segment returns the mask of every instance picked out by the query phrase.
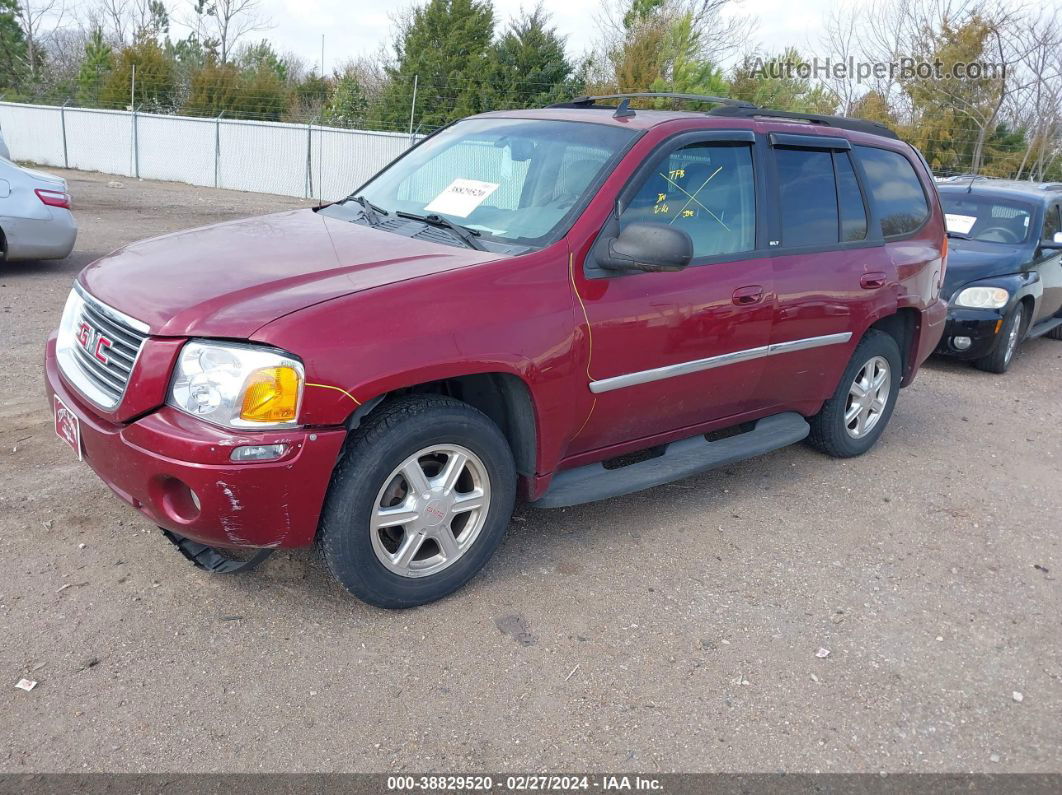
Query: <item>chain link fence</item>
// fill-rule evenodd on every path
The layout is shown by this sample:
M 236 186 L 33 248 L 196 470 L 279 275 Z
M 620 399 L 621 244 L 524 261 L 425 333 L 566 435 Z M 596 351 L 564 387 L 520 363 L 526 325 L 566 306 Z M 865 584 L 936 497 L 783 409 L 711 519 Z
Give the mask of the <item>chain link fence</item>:
M 13 158 L 42 165 L 94 171 L 137 178 L 177 181 L 195 185 L 332 200 L 344 197 L 413 144 L 418 137 L 400 133 L 364 131 L 305 124 L 206 118 L 0 102 L 0 129 Z

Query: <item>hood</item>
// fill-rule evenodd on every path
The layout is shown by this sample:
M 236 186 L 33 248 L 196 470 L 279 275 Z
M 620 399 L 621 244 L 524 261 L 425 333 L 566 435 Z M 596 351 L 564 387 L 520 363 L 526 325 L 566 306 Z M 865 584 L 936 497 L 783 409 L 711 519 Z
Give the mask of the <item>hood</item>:
M 305 209 L 240 220 L 170 234 L 126 246 L 92 263 L 78 277 L 88 292 L 106 304 L 146 323 L 154 335 L 246 338 L 262 326 L 282 316 L 311 305 L 367 289 L 497 259 L 499 254 L 450 246 L 402 236 L 326 216 Z
M 949 238 L 947 268 L 941 294 L 949 297 L 961 286 L 970 282 L 991 277 L 1016 273 L 1027 259 L 1025 247 L 1006 244 Z

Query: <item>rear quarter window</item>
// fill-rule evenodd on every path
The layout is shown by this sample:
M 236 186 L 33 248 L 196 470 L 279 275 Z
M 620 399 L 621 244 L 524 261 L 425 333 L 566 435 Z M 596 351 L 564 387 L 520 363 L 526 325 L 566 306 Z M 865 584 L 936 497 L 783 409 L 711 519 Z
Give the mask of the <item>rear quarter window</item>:
M 900 153 L 874 147 L 856 146 L 857 156 L 863 168 L 871 201 L 880 220 L 881 234 L 887 238 L 912 232 L 922 226 L 929 217 L 930 209 L 921 183 L 910 161 Z

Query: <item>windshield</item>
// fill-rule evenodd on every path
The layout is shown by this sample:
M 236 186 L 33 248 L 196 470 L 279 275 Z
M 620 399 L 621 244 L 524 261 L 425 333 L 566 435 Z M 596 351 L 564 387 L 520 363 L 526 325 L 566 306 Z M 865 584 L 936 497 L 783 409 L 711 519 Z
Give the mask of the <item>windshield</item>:
M 542 245 L 559 237 L 586 202 L 590 189 L 635 137 L 631 130 L 591 123 L 539 120 L 490 118 L 464 120 L 431 137 L 374 178 L 357 195 L 388 213 L 402 212 L 420 215 L 438 215 L 479 233 L 482 238 L 526 245 Z
M 986 242 L 1014 244 L 1024 242 L 1028 236 L 1033 210 L 1032 205 L 1012 200 L 965 193 L 960 194 L 942 193 L 941 197 L 948 232 L 956 236 Z

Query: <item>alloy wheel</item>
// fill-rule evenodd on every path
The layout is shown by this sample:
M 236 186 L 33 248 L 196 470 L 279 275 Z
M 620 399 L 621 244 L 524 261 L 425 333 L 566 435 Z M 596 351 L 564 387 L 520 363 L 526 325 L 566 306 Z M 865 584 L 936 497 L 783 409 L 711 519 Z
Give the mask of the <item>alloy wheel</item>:
M 393 470 L 378 493 L 370 521 L 371 543 L 378 559 L 389 571 L 404 577 L 424 577 L 438 573 L 460 559 L 475 542 L 486 521 L 489 509 L 491 490 L 486 468 L 480 458 L 469 449 L 456 445 L 432 445 L 410 456 Z
M 891 384 L 891 373 L 888 361 L 883 356 L 875 356 L 861 367 L 850 387 L 844 417 L 846 431 L 853 438 L 858 439 L 864 437 L 877 426 L 888 404 Z
M 1024 311 L 1020 304 L 1016 315 L 1012 324 L 1007 338 L 1004 358 L 1005 364 L 1009 364 L 1012 359 L 1017 348 L 1022 327 L 1024 323 Z

